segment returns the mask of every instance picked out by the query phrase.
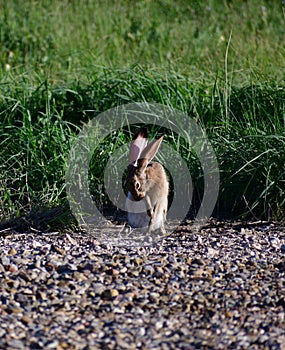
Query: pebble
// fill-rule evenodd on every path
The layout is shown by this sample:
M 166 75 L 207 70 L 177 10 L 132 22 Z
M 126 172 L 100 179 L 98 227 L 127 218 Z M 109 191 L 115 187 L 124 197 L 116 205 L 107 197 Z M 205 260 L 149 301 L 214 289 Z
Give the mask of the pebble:
M 13 256 L 17 254 L 17 250 L 16 252 L 15 247 L 14 249 L 13 247 L 9 250 L 8 255 Z
M 212 220 L 200 230 L 191 231 L 191 222 L 179 227 L 175 233 L 152 246 L 136 247 L 126 246 L 122 247 L 100 242 L 96 237 L 84 233 L 52 234 L 30 233 L 0 237 L 0 324 L 0 349 L 142 349 L 283 349 L 285 341 L 285 226 L 266 223 L 262 224 L 219 222 Z

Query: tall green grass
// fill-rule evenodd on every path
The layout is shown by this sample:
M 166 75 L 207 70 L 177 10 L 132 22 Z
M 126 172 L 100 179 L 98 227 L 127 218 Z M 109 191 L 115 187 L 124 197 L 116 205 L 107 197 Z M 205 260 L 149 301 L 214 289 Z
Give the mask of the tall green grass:
M 91 76 L 98 66 L 118 68 L 127 67 L 138 64 L 147 68 L 158 70 L 167 69 L 190 76 L 194 79 L 214 80 L 215 76 L 224 72 L 226 47 L 231 36 L 227 68 L 231 75 L 230 79 L 235 83 L 243 83 L 249 80 L 259 81 L 260 77 L 270 76 L 279 81 L 284 81 L 284 5 L 281 1 L 222 1 L 214 0 L 202 1 L 196 0 L 191 2 L 182 0 L 174 2 L 168 0 L 132 2 L 128 0 L 110 1 L 54 1 L 20 1 L 14 0 L 1 2 L 0 7 L 0 62 L 3 68 L 2 75 L 6 76 L 5 70 L 15 76 L 24 72 L 31 80 L 35 74 L 49 76 L 56 84 L 79 78 L 83 80 Z
M 0 132 L 0 222 L 7 222 L 22 217 L 32 221 L 41 213 L 60 207 L 66 208 L 64 181 L 66 161 L 72 143 L 83 124 L 103 111 L 130 102 L 157 102 L 179 110 L 194 118 L 206 131 L 216 153 L 220 168 L 221 182 L 220 196 L 214 214 L 225 217 L 250 217 L 283 220 L 285 213 L 285 119 L 284 64 L 285 60 L 284 29 L 284 6 L 281 1 L 194 1 L 190 3 L 186 1 L 139 1 L 134 3 L 126 0 L 116 2 L 104 1 L 37 1 L 23 2 L 14 0 L 0 4 Z M 98 155 L 94 154 L 90 168 L 92 172 L 90 188 L 103 207 L 109 200 L 102 190 L 104 165 L 114 150 L 132 137 L 128 131 L 119 130 L 119 134 L 109 136 Z M 180 143 L 179 139 L 169 135 L 165 139 L 179 150 L 187 162 L 192 174 L 197 198 L 203 195 L 203 175 L 190 147 Z M 43 216 L 46 226 L 54 226 L 54 220 Z M 52 212 L 54 217 L 59 213 L 67 223 L 66 211 Z
M 62 204 L 64 188 L 64 161 L 68 154 L 72 134 L 71 127 L 68 122 L 62 120 L 62 112 L 58 113 L 48 96 L 47 85 L 31 93 L 15 96 L 2 99 L 0 149 L 0 216 L 2 220 L 9 219 L 15 219 L 43 209 L 49 209 Z M 39 99 L 37 108 L 34 99 L 36 94 Z M 41 95 L 44 94 L 40 103 Z
M 227 116 L 225 112 L 225 99 L 216 82 L 212 88 L 194 85 L 186 79 L 169 74 L 164 77 L 142 73 L 139 67 L 131 71 L 122 71 L 105 73 L 103 78 L 99 73 L 96 79 L 79 90 L 74 86 L 69 89 L 52 89 L 47 83 L 43 84 L 29 94 L 7 99 L 5 108 L 2 112 L 5 118 L 1 126 L 1 189 L 2 193 L 1 208 L 2 217 L 8 217 L 12 215 L 24 215 L 35 208 L 51 208 L 65 203 L 64 180 L 65 163 L 71 144 L 79 130 L 75 123 L 75 114 L 80 121 L 86 121 L 103 110 L 132 101 L 142 101 L 157 102 L 183 111 L 199 122 L 206 131 L 216 153 L 220 167 L 221 181 L 220 196 L 216 210 L 216 215 L 231 217 L 247 216 L 259 218 L 282 218 L 284 214 L 284 204 L 285 118 L 284 89 L 263 85 L 253 85 L 232 91 Z M 108 197 L 102 193 L 104 166 L 115 149 L 132 138 L 130 134 L 121 130 L 119 135 L 111 135 L 93 157 L 92 170 L 92 181 L 96 180 L 93 189 L 95 196 L 100 199 L 102 206 L 108 203 Z M 203 196 L 202 175 L 198 163 L 191 155 L 191 149 L 186 145 L 179 146 L 179 139 L 168 137 L 169 141 L 177 148 L 188 163 L 192 173 L 197 195 Z M 35 108 L 35 93 L 39 106 Z M 108 94 L 104 93 L 107 84 L 109 88 Z M 93 99 L 95 91 L 100 96 Z

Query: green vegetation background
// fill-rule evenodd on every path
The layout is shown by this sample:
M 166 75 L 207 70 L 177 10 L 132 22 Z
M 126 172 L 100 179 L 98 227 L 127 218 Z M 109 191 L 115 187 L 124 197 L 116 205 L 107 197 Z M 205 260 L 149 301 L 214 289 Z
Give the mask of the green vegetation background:
M 31 225 L 41 223 L 51 227 L 57 222 L 68 223 L 67 212 L 57 208 L 65 208 L 64 174 L 69 149 L 83 123 L 109 108 L 131 102 L 157 102 L 185 112 L 205 129 L 217 155 L 221 174 L 221 191 L 215 214 L 228 217 L 253 217 L 257 219 L 285 219 L 285 94 L 284 89 L 285 55 L 285 1 L 228 1 L 224 0 L 192 1 L 130 1 L 125 0 L 113 1 L 69 0 L 31 1 L 3 0 L 0 6 L 0 222 L 11 222 L 20 217 Z M 116 147 L 129 140 L 130 136 L 122 131 L 110 137 L 102 147 L 104 156 L 93 156 L 92 171 L 93 191 L 103 206 L 108 201 L 102 193 L 102 167 Z M 199 165 L 191 155 L 191 149 L 184 148 L 174 137 L 168 139 L 184 156 L 192 171 L 198 198 L 203 192 Z M 43 213 L 55 208 L 49 218 Z

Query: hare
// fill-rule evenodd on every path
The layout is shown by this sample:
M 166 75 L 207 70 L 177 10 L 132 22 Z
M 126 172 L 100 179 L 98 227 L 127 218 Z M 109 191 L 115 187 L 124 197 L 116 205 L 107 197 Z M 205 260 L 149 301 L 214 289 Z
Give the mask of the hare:
M 128 195 L 126 201 L 126 207 L 128 215 L 128 222 L 130 226 L 138 228 L 147 227 L 148 234 L 159 229 L 161 233 L 165 233 L 164 223 L 165 223 L 168 204 L 169 182 L 165 171 L 162 165 L 157 162 L 151 162 L 157 152 L 163 139 L 163 136 L 147 144 L 147 135 L 148 133 L 146 128 L 141 128 L 135 135 L 130 146 L 128 172 L 127 171 L 126 187 L 128 191 Z

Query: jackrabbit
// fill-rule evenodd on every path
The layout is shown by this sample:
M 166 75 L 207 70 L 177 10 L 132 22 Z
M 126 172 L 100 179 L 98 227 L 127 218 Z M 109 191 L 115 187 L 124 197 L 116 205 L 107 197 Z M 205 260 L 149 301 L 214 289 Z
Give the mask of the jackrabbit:
M 147 233 L 149 233 L 159 229 L 161 233 L 165 233 L 164 222 L 165 224 L 168 203 L 169 183 L 166 173 L 162 165 L 157 162 L 152 162 L 153 157 L 155 156 L 163 139 L 163 136 L 147 144 L 148 132 L 146 128 L 141 128 L 135 135 L 130 146 L 128 172 L 126 182 L 126 187 L 128 191 L 128 196 L 126 202 L 126 207 L 128 214 L 128 222 L 130 226 L 138 228 L 147 227 Z

